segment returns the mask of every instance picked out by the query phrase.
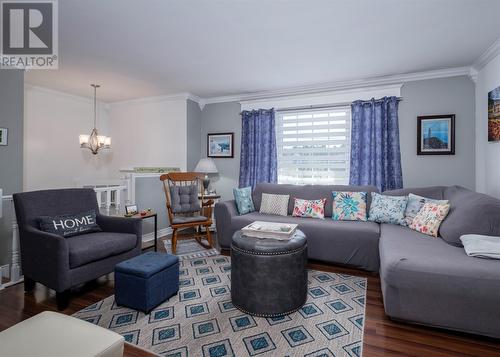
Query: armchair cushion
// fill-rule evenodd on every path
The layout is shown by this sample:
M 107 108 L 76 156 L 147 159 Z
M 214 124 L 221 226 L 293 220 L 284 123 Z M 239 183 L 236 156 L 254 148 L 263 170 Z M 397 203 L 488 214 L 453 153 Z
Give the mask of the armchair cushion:
M 97 223 L 103 232 L 126 233 L 131 233 L 136 235 L 138 240 L 142 239 L 142 220 L 139 218 L 130 218 L 114 216 L 110 216 L 99 214 L 98 213 L 97 217 Z
M 115 255 L 117 255 L 128 251 L 134 249 L 137 243 L 137 237 L 135 234 L 127 233 L 100 232 L 96 233 L 84 234 L 68 238 L 67 240 L 69 249 L 69 262 L 70 268 L 74 268 Z
M 96 213 L 94 209 L 83 213 L 52 216 L 43 216 L 38 218 L 40 229 L 43 231 L 59 235 L 64 237 L 68 237 L 88 233 L 102 231 L 96 222 Z
M 201 208 L 198 196 L 198 185 L 189 185 L 187 186 L 170 186 L 171 209 L 173 213 L 187 213 L 200 211 Z

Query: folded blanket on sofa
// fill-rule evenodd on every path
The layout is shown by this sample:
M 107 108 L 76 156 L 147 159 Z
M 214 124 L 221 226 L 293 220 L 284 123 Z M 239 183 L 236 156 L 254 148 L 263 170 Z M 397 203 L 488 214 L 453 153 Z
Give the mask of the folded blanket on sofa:
M 496 259 L 500 259 L 500 237 L 480 235 L 474 234 L 469 234 L 465 235 L 461 235 L 460 239 L 464 247 L 465 251 L 468 256 L 474 257 Z

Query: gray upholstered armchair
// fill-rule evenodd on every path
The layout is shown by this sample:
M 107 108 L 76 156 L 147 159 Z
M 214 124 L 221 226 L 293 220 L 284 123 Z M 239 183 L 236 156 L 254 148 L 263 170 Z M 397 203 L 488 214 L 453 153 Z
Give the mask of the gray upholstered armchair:
M 67 307 L 71 287 L 97 278 L 113 271 L 115 264 L 141 253 L 142 228 L 140 219 L 104 216 L 100 214 L 95 194 L 92 189 L 59 189 L 18 193 L 13 195 L 20 236 L 20 242 L 22 266 L 25 282 L 25 291 L 33 290 L 36 281 L 56 291 L 57 303 L 60 310 Z M 45 232 L 39 229 L 38 218 L 42 216 L 54 216 L 70 214 L 76 214 L 95 209 L 97 223 L 102 231 L 84 234 L 66 238 L 52 233 Z

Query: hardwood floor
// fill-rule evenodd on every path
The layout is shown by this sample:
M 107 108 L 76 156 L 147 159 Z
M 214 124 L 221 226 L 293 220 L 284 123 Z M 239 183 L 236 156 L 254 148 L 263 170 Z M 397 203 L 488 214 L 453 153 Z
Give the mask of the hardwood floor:
M 395 322 L 388 319 L 384 312 L 380 281 L 377 275 L 347 268 L 328 265 L 312 261 L 309 265 L 311 269 L 362 276 L 368 278 L 366 314 L 364 333 L 363 357 L 378 356 L 484 356 L 500 356 L 500 340 L 481 337 Z M 0 330 L 3 330 L 42 311 L 49 310 L 57 311 L 55 295 L 52 291 L 38 284 L 33 292 L 25 294 L 22 283 L 0 291 Z M 63 312 L 70 315 L 87 306 L 113 294 L 113 277 L 109 275 L 87 284 L 73 291 L 69 307 Z M 155 355 L 126 343 L 124 355 L 128 357 L 147 357 Z

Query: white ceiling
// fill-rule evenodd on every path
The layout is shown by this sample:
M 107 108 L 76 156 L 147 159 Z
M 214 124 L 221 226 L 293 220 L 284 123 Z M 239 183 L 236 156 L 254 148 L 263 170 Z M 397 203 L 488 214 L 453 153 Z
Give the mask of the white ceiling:
M 500 36 L 500 0 L 197 0 L 59 0 L 59 71 L 32 70 L 25 75 L 28 83 L 79 95 L 91 96 L 90 82 L 101 83 L 100 98 L 109 102 L 184 92 L 189 92 L 202 97 L 211 97 L 283 88 L 469 65 Z

